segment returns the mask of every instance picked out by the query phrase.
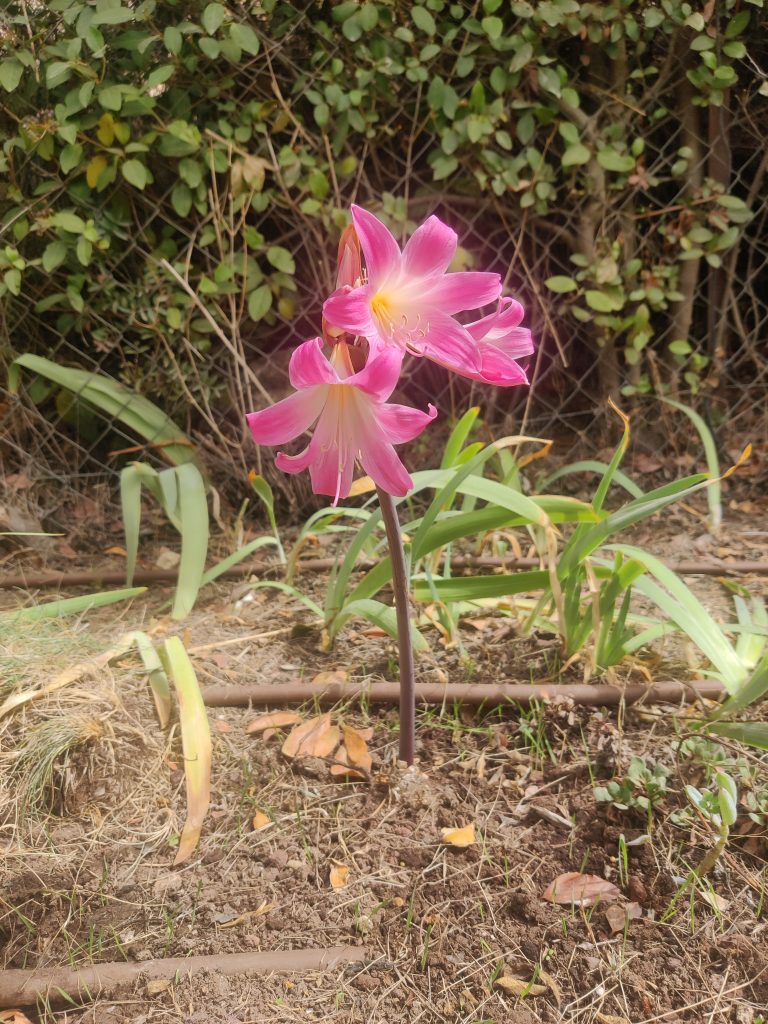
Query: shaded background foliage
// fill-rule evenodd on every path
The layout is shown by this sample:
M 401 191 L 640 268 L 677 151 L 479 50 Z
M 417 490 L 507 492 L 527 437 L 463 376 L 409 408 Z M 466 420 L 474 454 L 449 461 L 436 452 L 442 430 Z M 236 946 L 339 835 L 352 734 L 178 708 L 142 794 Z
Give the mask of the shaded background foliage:
M 403 388 L 412 402 L 436 401 L 445 417 L 477 401 L 493 429 L 522 429 L 559 438 L 562 457 L 600 447 L 605 399 L 612 395 L 633 413 L 638 442 L 652 452 L 670 441 L 680 452 L 688 442 L 645 396 L 659 391 L 697 403 L 722 442 L 766 434 L 768 283 L 766 271 L 768 35 L 761 2 L 742 0 L 582 3 L 572 0 L 403 3 L 396 0 L 331 3 L 67 0 L 38 4 L 9 1 L 4 7 L 0 66 L 1 130 L 0 364 L 28 351 L 109 374 L 162 405 L 201 444 L 214 481 L 236 497 L 244 494 L 246 471 L 259 457 L 245 437 L 243 413 L 285 394 L 287 357 L 292 345 L 318 331 L 321 299 L 333 284 L 335 242 L 351 200 L 368 204 L 404 236 L 423 216 L 436 211 L 460 230 L 458 264 L 498 270 L 526 306 L 539 346 L 531 366 L 531 391 L 481 390 L 427 365 L 414 366 Z M 110 453 L 136 443 L 73 394 L 28 376 L 21 399 L 0 390 L 0 440 L 4 464 L 34 479 L 41 504 L 52 517 L 71 489 L 120 468 Z M 280 482 L 293 501 L 304 501 L 293 480 Z

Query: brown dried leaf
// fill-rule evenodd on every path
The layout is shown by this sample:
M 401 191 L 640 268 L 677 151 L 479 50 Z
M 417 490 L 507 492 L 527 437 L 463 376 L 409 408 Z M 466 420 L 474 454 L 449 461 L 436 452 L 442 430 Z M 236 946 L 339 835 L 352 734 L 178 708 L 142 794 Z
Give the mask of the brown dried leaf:
M 622 933 L 630 921 L 642 917 L 642 909 L 638 903 L 629 903 L 624 906 L 611 906 L 605 912 L 605 917 L 613 934 Z
M 232 732 L 232 727 L 229 723 L 224 720 L 215 720 L 213 724 L 215 731 L 221 734 L 226 734 Z
M 516 978 L 509 975 L 503 975 L 495 980 L 495 986 L 502 989 L 509 994 L 517 996 L 536 996 L 543 995 L 547 990 L 545 986 Z
M 273 824 L 272 819 L 264 812 L 258 809 L 253 816 L 253 827 L 254 831 L 259 831 L 264 829 Z
M 348 754 L 345 746 L 342 744 L 337 751 L 335 755 L 335 763 L 330 766 L 330 774 L 333 776 L 343 776 L 349 778 L 357 778 L 365 780 L 366 776 L 361 772 L 350 766 Z
M 365 739 L 362 734 L 352 727 L 345 725 L 343 728 L 343 738 L 348 757 L 348 764 L 362 769 L 366 774 L 370 774 L 372 766 L 372 759 Z
M 246 732 L 252 734 L 294 725 L 301 722 L 302 718 L 300 714 L 290 711 L 280 711 L 260 715 L 247 725 Z
M 538 974 L 539 978 L 552 993 L 557 1006 L 560 1007 L 562 1002 L 562 994 L 559 986 L 554 977 L 544 970 L 539 969 Z
M 28 1017 L 20 1010 L 16 1009 L 0 1009 L 0 1024 L 32 1024 Z
M 597 1010 L 596 1015 L 596 1020 L 600 1022 L 600 1024 L 632 1024 L 626 1017 L 603 1013 Z
M 244 923 L 252 918 L 262 916 L 267 914 L 276 907 L 276 904 L 263 901 L 258 908 L 252 911 L 248 911 L 230 920 L 222 922 L 220 928 L 232 928 Z
M 543 898 L 554 902 L 560 905 L 591 906 L 598 902 L 608 902 L 617 899 L 620 895 L 619 889 L 613 884 L 598 876 L 576 872 L 569 872 L 559 875 L 547 888 L 543 894 Z
M 341 862 L 333 861 L 329 874 L 329 880 L 331 885 L 334 890 L 338 890 L 343 888 L 348 884 L 349 867 Z
M 340 729 L 336 726 L 332 726 L 330 713 L 325 714 L 296 726 L 285 740 L 281 752 L 288 757 L 327 757 L 334 751 L 340 740 Z
M 317 685 L 342 684 L 348 681 L 349 677 L 348 672 L 343 669 L 336 669 L 338 670 L 324 671 L 316 674 L 311 681 L 311 685 Z
M 442 828 L 442 843 L 459 848 L 465 848 L 475 844 L 476 840 L 475 827 L 472 823 L 466 826 L 452 829 L 446 828 Z

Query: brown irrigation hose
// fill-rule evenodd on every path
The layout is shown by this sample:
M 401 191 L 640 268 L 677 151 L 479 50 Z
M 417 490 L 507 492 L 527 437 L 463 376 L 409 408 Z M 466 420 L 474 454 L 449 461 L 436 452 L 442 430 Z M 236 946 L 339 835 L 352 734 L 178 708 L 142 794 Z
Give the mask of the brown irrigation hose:
M 650 684 L 632 684 L 622 687 L 605 684 L 458 684 L 422 683 L 416 685 L 416 702 L 431 704 L 502 705 L 509 702 L 528 705 L 533 701 L 544 701 L 566 697 L 583 706 L 616 706 L 622 701 L 627 704 L 664 702 L 669 703 L 692 702 L 702 698 L 717 700 L 726 695 L 723 686 L 715 680 L 696 680 L 689 682 L 669 682 Z M 243 686 L 213 686 L 204 688 L 202 692 L 204 703 L 212 707 L 299 704 L 315 701 L 325 705 L 362 697 L 373 703 L 397 704 L 399 700 L 399 683 L 358 684 L 350 682 L 316 684 L 295 682 L 274 684 L 255 684 Z
M 167 981 L 171 983 L 184 976 L 205 970 L 227 975 L 278 973 L 330 970 L 340 965 L 365 961 L 369 958 L 362 947 L 337 946 L 328 948 L 291 950 L 265 953 L 250 952 L 156 959 L 138 962 L 118 962 L 97 964 L 80 968 L 63 968 L 15 969 L 0 971 L 0 1008 L 32 1006 L 40 1000 L 51 1005 L 72 1005 L 72 1001 L 91 1001 L 100 997 L 112 1000 L 124 994 L 130 994 L 136 982 Z
M 123 570 L 95 570 L 67 572 L 21 573 L 0 578 L 0 589 L 20 588 L 24 589 L 58 587 L 65 588 L 84 586 L 125 585 L 126 576 Z M 684 562 L 668 565 L 671 570 L 681 575 L 727 576 L 732 574 L 745 575 L 768 575 L 768 562 L 733 561 L 729 562 Z M 500 568 L 510 571 L 538 568 L 541 563 L 536 558 L 506 559 L 487 556 L 473 557 L 458 557 L 452 560 L 454 570 L 492 568 Z M 252 574 L 274 575 L 283 568 L 279 565 L 258 560 L 243 562 L 224 571 L 219 578 L 242 578 Z M 146 569 L 135 571 L 133 583 L 139 585 L 160 582 L 176 582 L 178 569 Z M 297 569 L 298 573 L 330 571 L 337 561 L 330 558 L 300 560 Z M 362 559 L 355 566 L 360 572 L 370 569 L 377 563 Z

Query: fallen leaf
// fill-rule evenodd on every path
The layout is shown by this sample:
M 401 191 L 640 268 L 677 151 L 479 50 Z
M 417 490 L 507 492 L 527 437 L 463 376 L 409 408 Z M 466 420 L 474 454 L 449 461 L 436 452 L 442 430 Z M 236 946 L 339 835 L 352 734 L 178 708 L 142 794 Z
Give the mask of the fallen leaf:
M 317 685 L 342 684 L 348 681 L 349 677 L 348 672 L 342 669 L 336 669 L 338 670 L 324 671 L 316 674 L 311 681 L 311 685 Z
M 476 843 L 475 827 L 473 823 L 464 827 L 451 829 L 447 828 L 442 828 L 442 843 L 459 848 L 466 848 Z
M 365 739 L 362 734 L 352 727 L 345 725 L 343 728 L 343 741 L 347 752 L 349 763 L 353 766 L 360 768 L 369 775 L 372 767 L 372 758 Z
M 329 880 L 331 885 L 334 890 L 338 890 L 343 888 L 347 885 L 349 872 L 349 867 L 338 861 L 333 861 L 329 874 Z
M 717 912 L 724 912 L 730 906 L 730 902 L 713 891 L 708 890 L 701 893 L 701 895 L 704 900 L 711 908 Z
M 325 714 L 296 726 L 286 739 L 281 749 L 285 756 L 291 758 L 299 756 L 320 758 L 329 756 L 338 745 L 340 738 L 340 732 L 337 726 L 332 726 L 330 713 Z
M 276 904 L 270 903 L 263 901 L 259 907 L 255 910 L 246 912 L 230 920 L 222 922 L 220 928 L 233 928 L 243 923 L 252 918 L 265 915 L 275 908 Z
M 0 1009 L 0 1021 L 3 1024 L 33 1024 L 22 1011 L 15 1009 Z
M 503 975 L 495 980 L 495 986 L 502 989 L 510 994 L 517 996 L 537 996 L 546 993 L 546 987 L 542 985 L 519 979 L 509 975 Z
M 623 932 L 631 920 L 642 918 L 642 909 L 638 903 L 629 903 L 624 906 L 612 905 L 605 912 L 605 916 L 611 930 L 615 934 Z
M 354 497 L 375 490 L 376 485 L 370 476 L 365 476 L 354 481 L 351 486 L 349 492 L 349 497 Z
M 557 1006 L 560 1007 L 562 1002 L 562 994 L 559 986 L 554 977 L 547 972 L 539 968 L 538 975 L 539 978 L 552 993 Z
M 330 766 L 330 773 L 332 776 L 365 779 L 365 775 L 351 766 L 346 748 L 343 743 L 335 753 L 335 763 Z
M 264 812 L 258 809 L 253 816 L 253 827 L 254 831 L 259 831 L 264 829 L 273 824 L 272 819 Z
M 221 734 L 232 733 L 232 726 L 227 722 L 223 720 L 216 720 L 213 722 L 215 731 Z
M 168 979 L 149 979 L 146 983 L 146 994 L 149 996 L 157 995 L 165 991 L 171 987 L 172 982 Z
M 608 1014 L 597 1011 L 596 1014 L 596 1020 L 600 1022 L 600 1024 L 632 1024 L 626 1017 Z
M 594 875 L 575 872 L 570 872 L 559 875 L 547 888 L 543 894 L 543 898 L 554 902 L 560 905 L 591 906 L 598 902 L 607 902 L 617 899 L 620 895 L 619 889 L 613 884 L 604 879 Z
M 279 711 L 260 715 L 248 724 L 246 731 L 249 735 L 272 729 L 277 729 L 297 724 L 302 720 L 301 715 L 295 712 L 287 711 Z
M 121 546 L 111 546 L 104 551 L 104 554 L 109 555 L 116 555 L 127 559 L 127 552 L 125 548 Z

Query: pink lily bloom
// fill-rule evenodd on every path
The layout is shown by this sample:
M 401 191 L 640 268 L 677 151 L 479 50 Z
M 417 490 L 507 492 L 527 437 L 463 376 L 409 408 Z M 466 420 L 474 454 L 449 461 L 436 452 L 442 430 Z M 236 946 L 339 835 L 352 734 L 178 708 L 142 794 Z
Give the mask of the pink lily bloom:
M 477 344 L 480 358 L 480 371 L 474 378 L 491 384 L 511 386 L 528 383 L 527 375 L 516 360 L 532 354 L 534 347 L 531 331 L 520 326 L 524 313 L 523 305 L 508 297 L 503 297 L 496 312 L 465 326 Z
M 323 309 L 324 320 L 335 327 L 366 338 L 373 350 L 392 347 L 431 359 L 465 376 L 475 377 L 482 369 L 477 343 L 469 330 L 455 319 L 455 314 L 482 306 L 499 298 L 502 284 L 498 273 L 462 272 L 446 273 L 457 248 L 457 234 L 435 216 L 431 216 L 415 231 L 402 250 L 386 226 L 368 211 L 352 205 L 352 217 L 365 261 L 367 281 L 358 287 L 343 286 L 326 300 Z
M 296 473 L 309 469 L 314 492 L 334 497 L 333 505 L 349 495 L 356 462 L 383 489 L 394 496 L 405 496 L 412 486 L 412 480 L 392 446 L 414 439 L 438 413 L 431 404 L 427 412 L 387 402 L 395 387 L 400 373 L 402 353 L 392 346 L 370 355 L 365 366 L 356 372 L 351 359 L 358 354 L 342 341 L 333 345 L 329 359 L 323 352 L 322 338 L 314 338 L 300 345 L 290 359 L 289 376 L 296 393 L 262 411 L 249 414 L 247 419 L 256 444 L 281 445 L 295 439 L 318 421 L 308 447 L 294 457 L 279 452 L 275 464 L 285 472 Z

